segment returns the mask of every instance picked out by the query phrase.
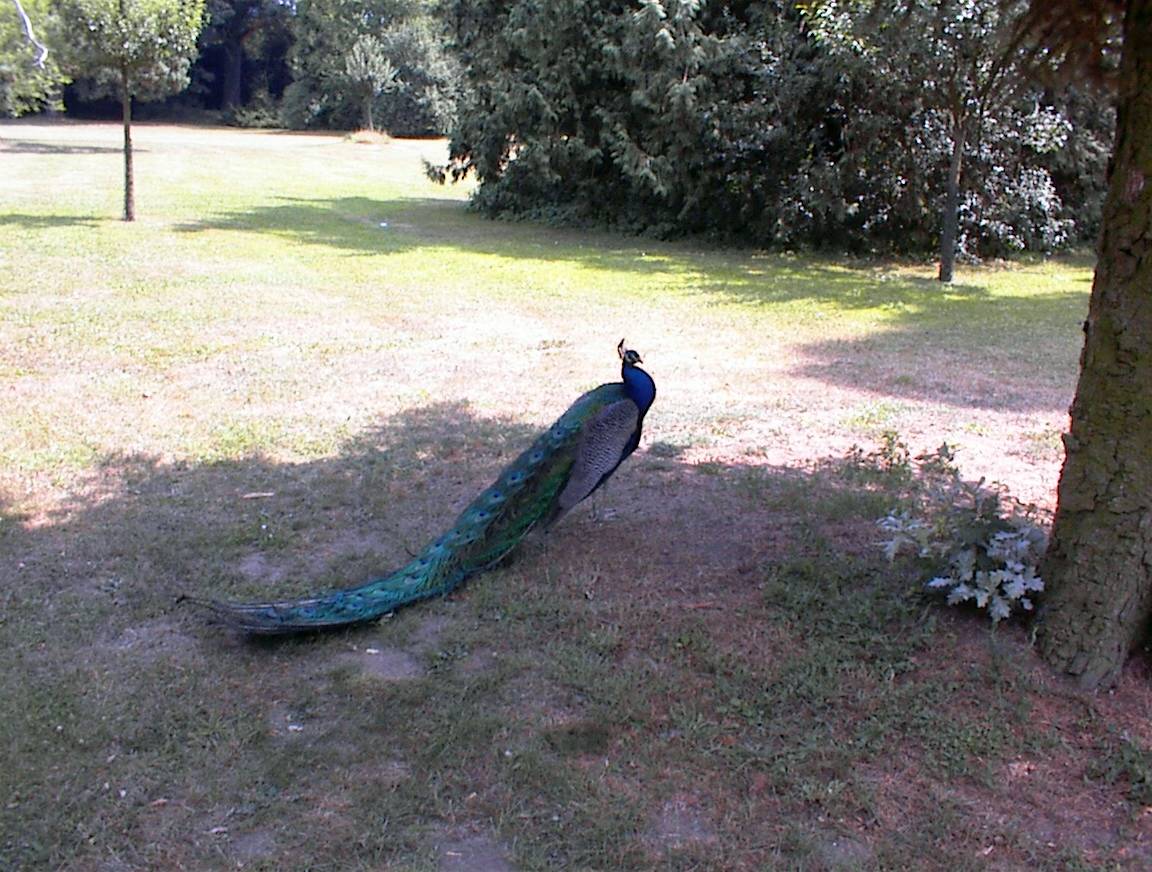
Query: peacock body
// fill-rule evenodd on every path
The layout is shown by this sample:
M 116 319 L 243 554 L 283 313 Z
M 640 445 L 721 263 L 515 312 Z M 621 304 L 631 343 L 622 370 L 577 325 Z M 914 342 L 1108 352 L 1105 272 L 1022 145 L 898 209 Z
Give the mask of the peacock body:
M 637 365 L 642 362 L 638 352 L 623 348 L 623 340 L 617 348 L 621 361 L 621 381 L 601 385 L 580 396 L 565 413 L 465 508 L 449 529 L 434 540 L 408 564 L 390 574 L 353 587 L 293 601 L 238 603 L 186 598 L 213 611 L 222 621 L 247 633 L 263 635 L 297 633 L 345 626 L 374 620 L 402 606 L 452 591 L 469 577 L 490 568 L 510 553 L 533 528 L 551 526 L 603 484 L 638 446 L 645 416 L 655 399 L 656 389 L 652 377 Z

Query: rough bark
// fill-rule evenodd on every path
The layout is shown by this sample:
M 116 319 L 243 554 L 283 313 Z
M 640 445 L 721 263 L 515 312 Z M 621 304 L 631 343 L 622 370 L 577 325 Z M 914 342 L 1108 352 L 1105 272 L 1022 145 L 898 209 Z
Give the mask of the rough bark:
M 1052 665 L 1075 676 L 1087 688 L 1113 685 L 1128 655 L 1146 636 L 1152 616 L 1152 0 L 1128 0 L 1125 12 L 1116 141 L 1081 363 L 1081 372 L 1073 406 L 1051 543 L 1042 573 L 1048 586 L 1046 607 L 1038 637 L 1041 653 Z
M 130 78 L 126 69 L 121 70 L 121 94 L 124 144 L 124 206 L 123 221 L 134 221 L 134 189 L 133 156 L 131 134 L 131 103 Z

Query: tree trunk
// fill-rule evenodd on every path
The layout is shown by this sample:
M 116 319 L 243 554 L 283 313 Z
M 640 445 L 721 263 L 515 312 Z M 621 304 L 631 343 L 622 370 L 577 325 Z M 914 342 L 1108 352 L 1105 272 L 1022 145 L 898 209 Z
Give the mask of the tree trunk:
M 1077 390 L 1073 405 L 1051 542 L 1042 572 L 1048 588 L 1038 639 L 1042 655 L 1052 665 L 1077 677 L 1085 688 L 1113 685 L 1129 653 L 1143 640 L 1152 618 L 1152 0 L 1128 0 L 1126 7 L 1115 147 Z
M 366 124 L 366 129 L 371 132 L 375 131 L 373 115 L 373 109 L 374 95 L 370 90 L 364 99 L 364 113 Z
M 134 221 L 134 198 L 133 159 L 131 133 L 131 103 L 132 99 L 129 87 L 129 75 L 127 69 L 121 69 L 121 95 L 124 141 L 124 206 L 123 221 Z
M 242 39 L 238 36 L 224 44 L 225 65 L 221 109 L 225 111 L 231 111 L 243 105 L 243 58 L 244 52 Z
M 962 119 L 953 117 L 952 140 L 953 148 L 947 181 L 946 197 L 942 222 L 940 260 L 938 280 L 943 283 L 951 283 L 953 279 L 958 231 L 958 220 L 960 185 L 965 137 L 965 127 Z

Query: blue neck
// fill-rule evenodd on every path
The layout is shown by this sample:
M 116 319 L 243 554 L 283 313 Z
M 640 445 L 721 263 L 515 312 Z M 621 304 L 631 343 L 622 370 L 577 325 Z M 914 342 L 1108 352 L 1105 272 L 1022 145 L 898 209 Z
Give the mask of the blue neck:
M 622 369 L 622 377 L 626 394 L 639 407 L 641 420 L 655 400 L 656 388 L 654 381 L 648 373 L 636 366 L 626 365 Z

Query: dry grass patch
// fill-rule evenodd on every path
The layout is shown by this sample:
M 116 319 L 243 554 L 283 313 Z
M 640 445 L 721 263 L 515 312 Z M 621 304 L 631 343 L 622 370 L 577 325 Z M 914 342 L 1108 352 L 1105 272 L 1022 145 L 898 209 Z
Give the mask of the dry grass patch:
M 382 131 L 364 129 L 360 129 L 348 134 L 347 139 L 351 142 L 363 145 L 388 145 L 394 141 L 390 135 Z

